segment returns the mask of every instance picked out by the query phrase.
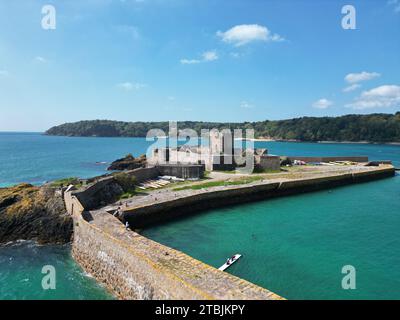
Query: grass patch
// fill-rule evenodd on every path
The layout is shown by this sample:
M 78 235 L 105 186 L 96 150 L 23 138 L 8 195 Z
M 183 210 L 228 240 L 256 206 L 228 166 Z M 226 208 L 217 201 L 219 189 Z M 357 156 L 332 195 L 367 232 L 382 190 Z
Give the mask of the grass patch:
M 210 177 L 210 173 L 212 172 L 209 171 L 204 171 L 204 173 L 203 177 L 205 178 L 209 178 Z
M 191 185 L 172 189 L 175 191 L 190 190 L 197 190 L 207 188 L 222 186 L 226 186 L 239 185 L 247 184 L 265 179 L 261 176 L 251 176 L 249 177 L 245 177 L 240 179 L 227 181 L 212 181 L 199 184 Z
M 51 183 L 51 187 L 57 187 L 68 186 L 72 184 L 72 185 L 76 186 L 80 186 L 80 183 L 78 178 L 74 177 L 69 177 L 71 178 L 67 178 L 56 180 L 52 182 Z
M 267 174 L 272 174 L 279 173 L 282 171 L 280 170 L 264 169 L 255 169 L 253 172 L 253 174 L 262 174 L 260 173 Z
M 137 193 L 135 189 L 131 190 L 125 192 L 119 196 L 119 200 L 128 199 L 136 195 Z
M 137 183 L 136 178 L 135 176 L 131 176 L 124 172 L 119 173 L 113 174 L 113 176 L 116 181 L 122 188 L 125 192 L 128 192 L 132 190 L 135 190 L 135 186 Z

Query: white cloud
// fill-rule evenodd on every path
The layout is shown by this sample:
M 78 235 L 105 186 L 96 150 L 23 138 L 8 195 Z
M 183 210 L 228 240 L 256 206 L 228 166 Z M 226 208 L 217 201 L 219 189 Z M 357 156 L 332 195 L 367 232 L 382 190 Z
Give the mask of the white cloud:
M 356 83 L 353 84 L 348 86 L 343 89 L 343 92 L 347 92 L 345 93 L 353 91 L 361 87 L 361 85 Z
M 9 75 L 9 72 L 6 70 L 0 70 L 0 75 L 1 77 L 5 77 Z
M 357 83 L 359 82 L 371 80 L 375 78 L 380 77 L 380 74 L 376 72 L 366 72 L 364 71 L 360 73 L 351 73 L 345 76 L 345 81 L 351 84 Z
M 224 32 L 218 31 L 217 34 L 224 42 L 230 43 L 238 47 L 256 41 L 262 41 L 266 42 L 270 41 L 272 42 L 281 41 L 285 40 L 280 35 L 271 33 L 271 32 L 267 27 L 255 24 L 247 25 L 244 24 L 235 26 L 228 30 Z
M 333 102 L 327 99 L 323 98 L 319 100 L 315 102 L 314 102 L 312 106 L 315 108 L 320 109 L 325 109 L 333 105 Z
M 45 63 L 49 61 L 48 60 L 41 56 L 36 56 L 34 59 L 34 61 L 41 63 Z
M 353 103 L 346 105 L 346 107 L 351 107 L 351 108 L 360 110 L 365 109 L 375 108 L 390 107 L 400 107 L 400 86 L 394 85 L 383 85 L 364 92 L 358 97 L 357 97 Z
M 389 6 L 393 6 L 395 14 L 396 13 L 400 13 L 400 1 L 398 0 L 389 0 L 388 3 Z
M 201 54 L 202 59 L 181 59 L 180 62 L 182 64 L 198 64 L 204 62 L 209 62 L 214 61 L 219 59 L 219 57 L 216 51 L 215 50 L 211 50 L 205 52 Z
M 197 64 L 201 62 L 200 60 L 194 59 L 182 59 L 180 60 L 181 64 Z
M 175 97 L 173 96 L 169 96 L 166 98 L 170 101 L 175 101 Z
M 203 60 L 204 61 L 213 61 L 218 59 L 219 58 L 215 50 L 211 51 L 207 51 L 202 54 Z
M 242 101 L 240 105 L 241 108 L 250 109 L 254 107 L 255 106 L 251 104 L 246 101 Z
M 121 83 L 117 84 L 117 87 L 122 89 L 126 91 L 130 91 L 137 90 L 141 89 L 147 86 L 147 85 L 139 83 L 125 82 L 123 83 Z

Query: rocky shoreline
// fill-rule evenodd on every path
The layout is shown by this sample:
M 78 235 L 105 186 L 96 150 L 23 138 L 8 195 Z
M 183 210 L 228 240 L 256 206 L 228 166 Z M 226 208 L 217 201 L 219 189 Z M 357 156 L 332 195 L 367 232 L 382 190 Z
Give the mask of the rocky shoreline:
M 124 157 L 125 158 L 118 159 L 112 162 L 110 166 L 106 170 L 112 171 L 116 171 L 133 170 L 139 168 L 145 167 L 146 165 L 146 155 L 142 155 L 136 158 L 131 155 L 133 154 L 129 154 Z
M 54 188 L 48 186 L 36 187 L 29 184 L 21 184 L 7 188 L 0 188 L 0 243 L 6 243 L 19 240 L 32 240 L 36 241 L 40 244 L 62 244 L 71 242 L 73 231 L 73 224 L 72 217 L 67 213 L 61 193 Z
M 133 194 L 136 181 L 124 172 L 114 172 L 103 176 L 99 176 L 88 179 L 69 178 L 51 182 L 41 186 L 35 186 L 25 183 L 0 189 L 0 244 L 12 242 L 19 240 L 31 240 L 41 244 L 62 244 L 71 243 L 73 236 L 73 218 L 68 214 L 64 200 L 64 192 L 69 185 L 74 190 L 81 188 L 93 191 L 86 205 L 95 207 L 116 201 L 123 194 L 129 195 Z M 145 157 L 134 158 L 129 156 L 115 161 L 113 170 L 120 171 L 126 171 L 125 167 L 130 168 L 145 163 Z M 90 185 L 98 185 L 102 181 L 111 181 L 111 183 L 106 182 L 105 187 L 98 191 L 90 189 Z
M 67 212 L 63 197 L 63 191 L 67 185 L 75 185 L 78 189 L 82 187 L 83 181 L 64 179 L 61 184 L 53 182 L 40 186 L 35 186 L 23 183 L 12 187 L 0 188 L 0 244 L 21 240 L 34 240 L 41 244 L 62 244 L 71 242 L 73 235 L 73 219 Z M 87 207 L 94 208 L 100 207 L 134 195 L 136 180 L 126 174 L 126 170 L 144 166 L 146 160 L 145 156 L 135 158 L 129 155 L 124 158 L 114 161 L 111 170 L 122 171 L 113 173 L 100 177 L 96 177 L 85 181 L 84 190 L 90 190 L 91 197 L 82 200 Z M 97 186 L 103 183 L 106 187 L 96 190 Z

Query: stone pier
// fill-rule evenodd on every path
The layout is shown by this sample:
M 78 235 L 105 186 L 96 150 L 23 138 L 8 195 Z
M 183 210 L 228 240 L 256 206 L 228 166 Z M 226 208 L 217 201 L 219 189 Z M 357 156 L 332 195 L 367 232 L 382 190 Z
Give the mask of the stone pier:
M 87 197 L 93 193 L 93 185 L 85 195 L 85 190 L 77 192 L 66 192 L 64 197 L 67 210 L 74 218 L 74 238 L 72 248 L 73 257 L 84 269 L 102 283 L 117 297 L 123 299 L 234 299 L 238 300 L 253 299 L 279 300 L 283 298 L 273 292 L 225 272 L 220 271 L 183 253 L 146 238 L 133 231 L 126 229 L 121 221 L 103 209 L 89 211 L 79 199 L 85 199 L 85 203 L 92 203 Z M 239 186 L 226 186 L 197 190 L 187 190 L 178 192 L 166 191 L 164 197 L 151 201 L 147 198 L 135 206 L 126 209 L 123 217 L 136 227 L 170 218 L 174 212 L 188 213 L 210 207 L 231 205 L 236 203 L 257 200 L 355 183 L 367 181 L 393 176 L 395 172 L 393 166 L 384 165 L 377 167 L 358 167 L 347 172 L 325 174 L 318 176 L 295 179 L 268 180 Z

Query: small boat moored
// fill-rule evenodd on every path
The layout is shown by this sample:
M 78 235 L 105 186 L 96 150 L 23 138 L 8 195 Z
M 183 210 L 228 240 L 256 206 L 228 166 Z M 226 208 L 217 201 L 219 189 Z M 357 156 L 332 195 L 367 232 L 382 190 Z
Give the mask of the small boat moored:
M 229 267 L 238 260 L 240 259 L 242 255 L 240 254 L 235 254 L 235 255 L 229 258 L 224 265 L 223 265 L 219 268 L 218 269 L 222 271 L 226 270 Z

